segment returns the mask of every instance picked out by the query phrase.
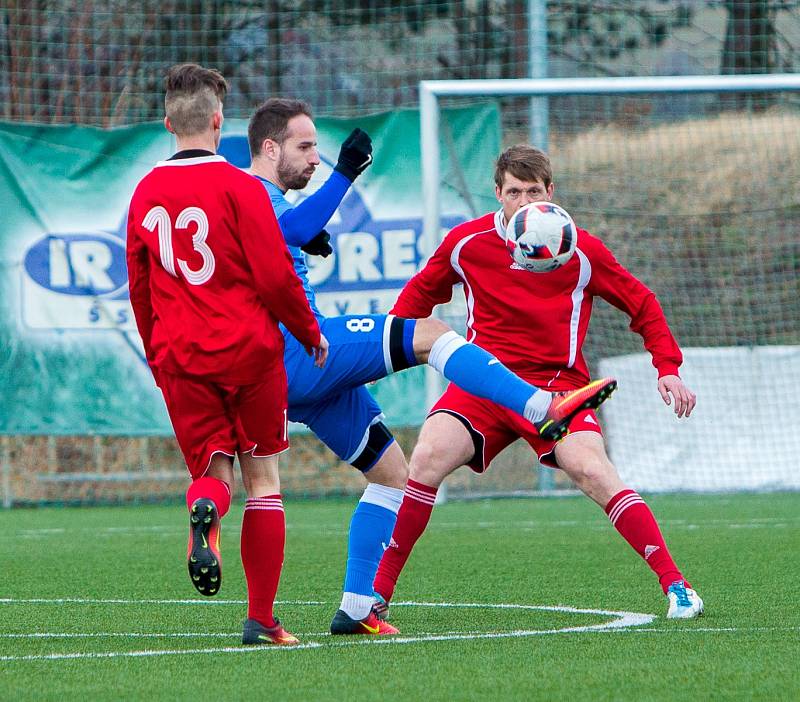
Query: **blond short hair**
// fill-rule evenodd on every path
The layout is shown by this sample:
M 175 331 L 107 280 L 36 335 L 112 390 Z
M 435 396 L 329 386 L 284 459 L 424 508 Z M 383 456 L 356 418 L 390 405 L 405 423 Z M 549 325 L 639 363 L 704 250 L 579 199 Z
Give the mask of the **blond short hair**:
M 215 112 L 219 111 L 228 89 L 227 83 L 219 71 L 203 67 L 197 64 L 188 63 L 174 66 L 169 70 L 165 79 L 165 112 L 175 133 L 180 136 L 190 136 L 202 133 L 209 129 L 209 123 Z

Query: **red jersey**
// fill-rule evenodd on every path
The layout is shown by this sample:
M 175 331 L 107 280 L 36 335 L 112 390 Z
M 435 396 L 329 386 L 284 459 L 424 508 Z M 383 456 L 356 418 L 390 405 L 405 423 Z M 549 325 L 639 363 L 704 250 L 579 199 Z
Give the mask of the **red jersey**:
M 320 344 L 319 326 L 311 311 L 263 186 L 251 176 L 226 162 L 222 156 L 208 155 L 159 162 L 137 185 L 128 211 L 127 258 L 131 303 L 150 366 L 176 374 L 198 376 L 214 382 L 245 386 L 259 381 L 269 367 L 283 359 L 283 337 L 277 324 L 281 321 L 299 341 L 309 347 Z
M 451 300 L 453 284 L 463 283 L 467 312 L 467 339 L 490 352 L 516 373 L 539 386 L 554 390 L 576 388 L 589 382 L 589 375 L 582 349 L 589 323 L 594 296 L 600 297 L 631 316 L 630 328 L 642 336 L 660 376 L 677 373 L 682 356 L 654 293 L 620 265 L 605 245 L 585 230 L 578 229 L 577 251 L 563 267 L 549 273 L 531 273 L 514 263 L 506 248 L 503 234 L 502 211 L 463 223 L 451 230 L 422 270 L 409 281 L 400 294 L 391 312 L 401 317 L 422 318 L 429 316 L 434 306 Z

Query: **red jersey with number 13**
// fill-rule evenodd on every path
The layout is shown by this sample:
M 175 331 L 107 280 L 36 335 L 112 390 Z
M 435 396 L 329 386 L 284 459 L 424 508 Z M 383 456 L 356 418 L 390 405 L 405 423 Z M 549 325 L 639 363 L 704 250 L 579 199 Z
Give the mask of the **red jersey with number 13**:
M 128 215 L 127 256 L 131 303 L 150 367 L 178 374 L 202 377 L 213 382 L 244 386 L 259 381 L 273 364 L 283 362 L 283 339 L 277 323 L 281 321 L 299 341 L 309 347 L 319 345 L 320 332 L 294 268 L 266 192 L 256 179 L 226 162 L 222 156 L 210 155 L 159 162 L 141 181 L 133 194 Z

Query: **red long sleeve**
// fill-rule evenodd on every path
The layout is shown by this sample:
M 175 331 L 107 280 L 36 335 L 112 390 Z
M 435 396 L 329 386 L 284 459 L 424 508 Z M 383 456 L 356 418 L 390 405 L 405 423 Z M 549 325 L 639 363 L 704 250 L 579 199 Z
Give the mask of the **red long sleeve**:
M 657 369 L 659 377 L 666 375 L 678 375 L 678 369 L 683 359 L 680 349 L 668 326 L 664 313 L 654 293 L 624 268 L 607 248 L 595 238 L 592 260 L 593 273 L 589 291 L 601 297 L 631 317 L 630 329 L 642 337 L 646 350 L 651 354 L 653 366 Z
M 392 308 L 391 313 L 401 317 L 417 319 L 428 317 L 436 305 L 449 302 L 452 297 L 452 287 L 461 281 L 452 267 L 450 261 L 453 245 L 458 239 L 458 232 L 454 229 L 454 235 L 449 235 L 434 253 L 422 270 L 410 279 L 401 292 Z
M 141 240 L 132 233 L 135 228 L 129 215 L 127 227 L 128 233 L 128 244 L 126 254 L 129 284 L 129 295 L 131 304 L 139 333 L 144 345 L 145 355 L 149 362 L 153 359 L 152 354 L 151 342 L 153 322 L 153 312 L 150 298 L 149 279 L 150 271 L 148 251 Z

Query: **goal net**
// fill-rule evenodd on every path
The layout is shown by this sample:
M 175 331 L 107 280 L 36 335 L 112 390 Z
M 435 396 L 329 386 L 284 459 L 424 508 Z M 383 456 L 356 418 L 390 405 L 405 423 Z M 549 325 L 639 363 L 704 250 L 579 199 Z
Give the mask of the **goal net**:
M 698 406 L 690 419 L 678 420 L 656 392 L 657 376 L 639 336 L 628 330 L 628 317 L 605 302 L 597 299 L 585 350 L 593 375 L 613 375 L 619 379 L 619 391 L 600 411 L 609 453 L 625 481 L 641 491 L 706 491 L 800 489 L 800 436 L 795 428 L 800 422 L 800 183 L 800 75 L 763 76 L 495 81 L 434 81 L 421 84 L 422 142 L 426 234 L 431 244 L 440 239 L 441 194 L 461 188 L 457 168 L 439 166 L 448 125 L 439 119 L 440 106 L 481 99 L 498 99 L 503 111 L 502 147 L 531 139 L 528 124 L 539 125 L 534 139 L 545 144 L 554 165 L 555 200 L 569 211 L 579 225 L 603 239 L 623 265 L 655 292 L 685 356 L 680 375 L 698 395 Z M 449 496 L 468 496 L 571 487 L 557 471 L 539 468 L 528 446 L 519 441 L 496 460 L 488 474 L 477 476 L 464 469 L 447 479 Z M 479 214 L 497 208 L 492 181 L 493 163 L 484 163 L 485 181 L 469 196 Z M 454 304 L 439 309 L 443 319 L 463 329 L 462 293 L 456 291 Z M 432 378 L 429 399 L 438 385 Z

